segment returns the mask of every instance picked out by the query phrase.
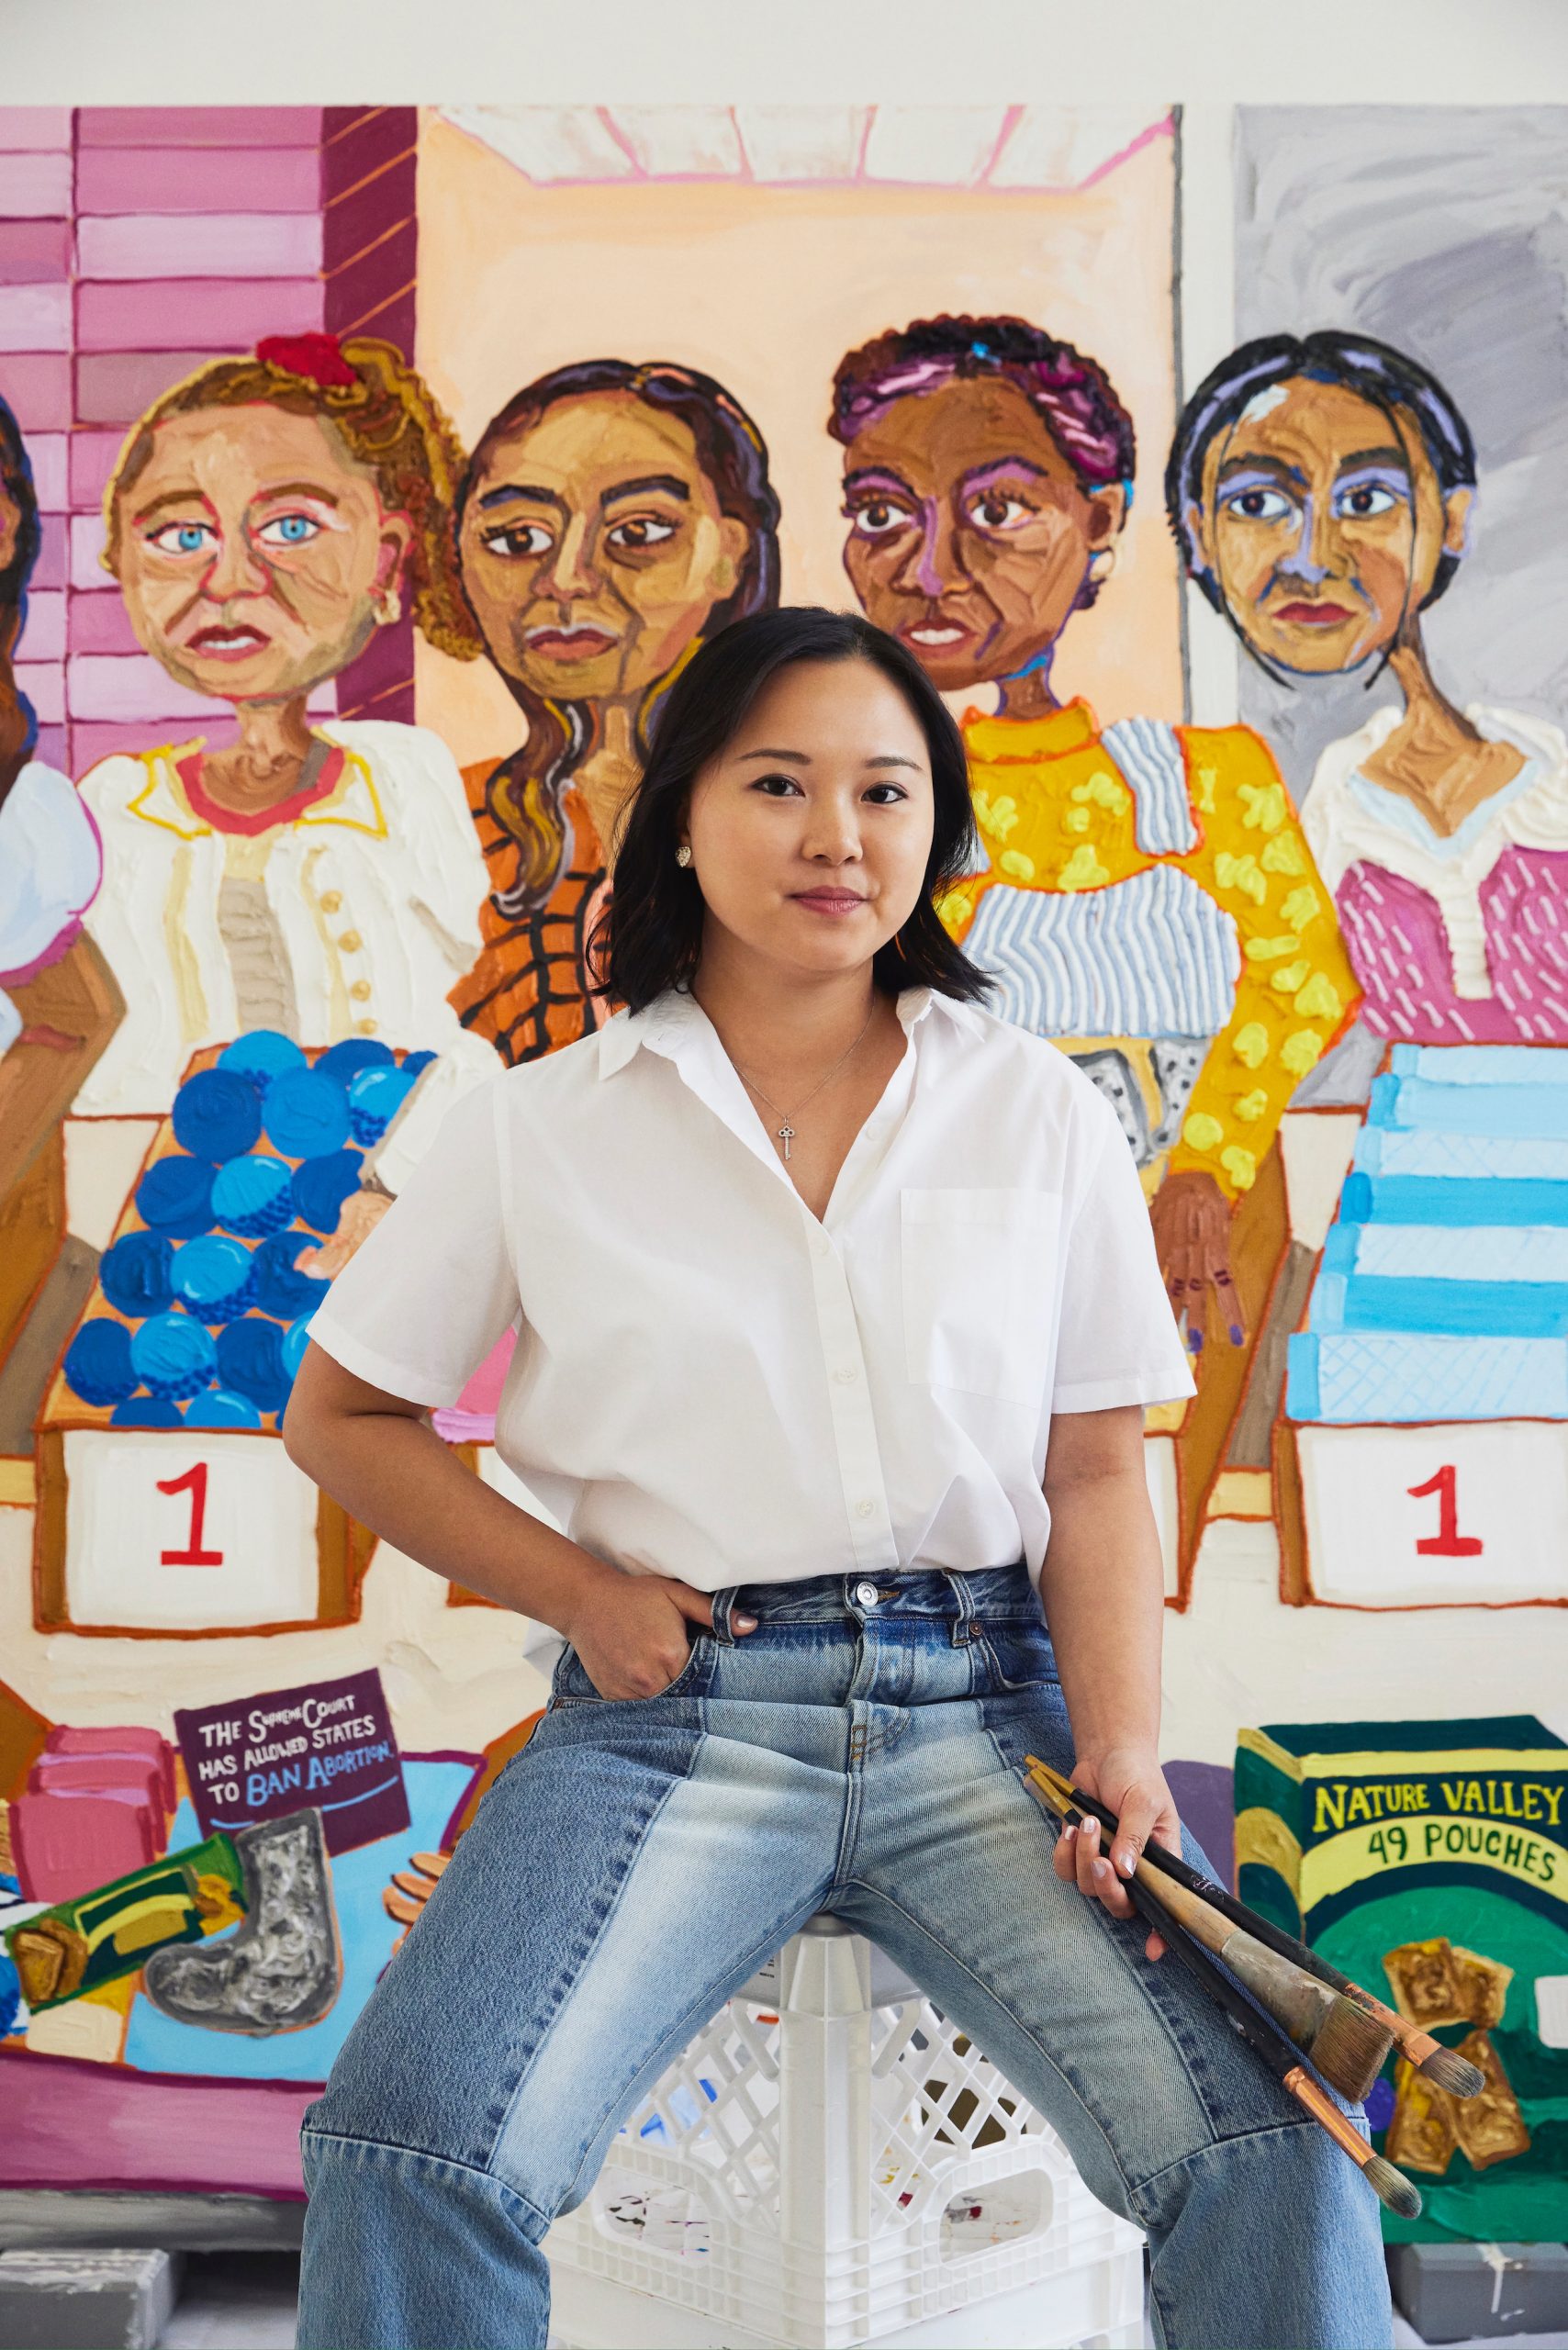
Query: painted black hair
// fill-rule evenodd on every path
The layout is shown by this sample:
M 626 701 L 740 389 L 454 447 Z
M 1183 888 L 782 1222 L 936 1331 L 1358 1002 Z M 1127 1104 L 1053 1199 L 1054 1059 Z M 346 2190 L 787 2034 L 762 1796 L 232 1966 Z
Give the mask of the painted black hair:
M 963 740 L 946 704 L 908 650 L 860 616 L 810 606 L 779 608 L 737 621 L 705 642 L 675 680 L 655 716 L 645 772 L 622 817 L 611 896 L 588 941 L 587 961 L 601 977 L 592 994 L 618 997 L 635 1013 L 667 988 L 688 981 L 699 963 L 705 907 L 694 871 L 677 863 L 678 834 L 695 778 L 734 735 L 761 690 L 780 671 L 801 662 L 867 661 L 897 687 L 923 731 L 931 764 L 935 800 L 933 839 L 922 891 L 903 928 L 873 958 L 873 979 L 886 991 L 924 985 L 956 1000 L 980 1000 L 995 985 L 947 934 L 933 901 L 976 867 L 977 846 Z
M 10 666 L 27 618 L 27 589 L 40 550 L 41 533 L 39 503 L 30 464 L 19 428 L 9 406 L 0 397 L 0 484 L 18 514 L 16 543 L 11 561 L 0 574 L 0 674 L 10 683 Z M 0 754 L 0 800 L 4 799 L 37 744 L 37 718 L 29 700 L 12 685 L 15 699 L 26 725 L 20 746 L 8 758 Z
M 1189 509 L 1201 505 L 1205 454 L 1217 436 L 1228 432 L 1258 393 L 1299 377 L 1340 386 L 1365 399 L 1394 425 L 1401 412 L 1414 424 L 1445 498 L 1451 491 L 1476 486 L 1476 460 L 1473 438 L 1462 413 L 1440 380 L 1418 361 L 1370 336 L 1325 329 L 1301 337 L 1283 333 L 1258 339 L 1240 346 L 1213 369 L 1187 401 L 1178 423 L 1164 478 L 1167 514 L 1186 569 L 1215 610 L 1236 624 L 1218 582 L 1204 563 L 1188 520 Z M 1459 557 L 1442 553 L 1422 608 L 1442 595 L 1458 568 Z

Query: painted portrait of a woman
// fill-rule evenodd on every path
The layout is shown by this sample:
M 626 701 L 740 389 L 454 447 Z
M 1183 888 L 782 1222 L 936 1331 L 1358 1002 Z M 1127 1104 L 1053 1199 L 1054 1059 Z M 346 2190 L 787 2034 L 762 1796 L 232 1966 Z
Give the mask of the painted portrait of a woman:
M 516 1064 L 574 1040 L 606 1014 L 588 997 L 588 941 L 608 888 L 616 821 L 639 772 L 648 725 L 662 696 L 700 643 L 730 622 L 771 607 L 778 597 L 778 509 L 761 435 L 737 402 L 714 380 L 686 366 L 600 360 L 560 368 L 516 393 L 481 434 L 459 494 L 459 547 L 464 587 L 488 653 L 524 719 L 527 737 L 517 752 L 464 774 L 490 879 L 481 958 L 452 997 L 465 1024 Z
M 1254 1183 L 1292 1091 L 1351 1014 L 1354 990 L 1329 902 L 1267 745 L 1247 727 L 1199 729 L 1137 718 L 1102 727 L 1085 699 L 1060 700 L 1052 678 L 1063 633 L 1111 585 L 1136 474 L 1134 423 L 1103 365 L 1076 347 L 1018 318 L 937 317 L 881 336 L 845 357 L 836 374 L 829 429 L 844 448 L 846 571 L 869 618 L 905 642 L 945 693 L 994 689 L 994 712 L 970 708 L 963 721 L 986 868 L 950 892 L 944 919 L 1001 985 L 998 1009 L 1068 1048 L 1114 1102 L 1144 1175 L 1170 1290 L 1197 1352 L 1208 1334 L 1240 1344 L 1245 1329 L 1230 1265 L 1231 1212 Z
M 310 1048 L 358 1038 L 431 1055 L 419 1081 L 374 1151 L 315 1270 L 331 1274 L 396 1192 L 452 1098 L 494 1068 L 494 1056 L 461 1027 L 444 999 L 476 954 L 484 874 L 452 754 L 428 729 L 386 722 L 316 717 L 311 705 L 410 600 L 419 630 L 459 658 L 479 652 L 457 582 L 452 511 L 462 452 L 422 381 L 389 343 L 313 335 L 265 340 L 252 357 L 211 361 L 163 394 L 131 428 L 105 497 L 106 557 L 141 645 L 179 686 L 232 707 L 237 741 L 194 739 L 102 759 L 80 788 L 103 839 L 106 881 L 86 921 L 127 997 L 128 1016 L 75 1104 L 79 1115 L 146 1114 L 166 1111 L 194 1051 L 265 1027 Z

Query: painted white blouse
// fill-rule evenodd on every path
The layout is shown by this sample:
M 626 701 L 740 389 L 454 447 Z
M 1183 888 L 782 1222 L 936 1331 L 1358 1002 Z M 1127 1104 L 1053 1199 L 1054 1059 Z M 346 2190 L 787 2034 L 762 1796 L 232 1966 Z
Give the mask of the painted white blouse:
M 311 1338 L 356 1376 L 421 1405 L 450 1404 L 510 1324 L 520 1333 L 495 1419 L 499 1456 L 583 1549 L 629 1569 L 677 1575 L 699 1587 L 924 1566 L 975 1570 L 1024 1559 L 1036 1581 L 1050 1526 L 1041 1484 L 1051 1416 L 1187 1396 L 1193 1386 L 1158 1267 L 1146 1203 L 1116 1115 L 1089 1080 L 1048 1042 L 922 988 L 898 998 L 907 1051 L 846 1158 L 822 1221 L 804 1205 L 705 1013 L 679 990 L 477 1091 L 458 1105 L 407 1189 L 337 1280 L 311 1326 Z
M 0 974 L 19 984 L 62 952 L 82 925 L 82 917 L 98 887 L 103 865 L 97 835 L 72 782 L 42 761 L 29 760 L 22 767 L 0 807 Z M 0 1056 L 21 1033 L 22 1017 L 9 996 L 0 988 Z
M 320 1047 L 356 1035 L 438 1054 L 366 1164 L 397 1193 L 460 1093 L 498 1067 L 493 1046 L 463 1028 L 446 996 L 480 953 L 479 912 L 488 883 L 458 769 L 444 744 L 430 731 L 389 722 L 329 722 L 316 731 L 348 755 L 336 787 L 287 823 L 254 836 L 218 833 L 190 807 L 175 763 L 186 746 L 105 758 L 79 788 L 104 840 L 105 883 L 85 921 L 126 996 L 127 1016 L 73 1105 L 76 1115 L 158 1114 L 168 1109 L 193 1051 L 232 1040 L 242 1024 L 218 908 L 226 877 L 259 881 L 290 972 L 299 1045 Z

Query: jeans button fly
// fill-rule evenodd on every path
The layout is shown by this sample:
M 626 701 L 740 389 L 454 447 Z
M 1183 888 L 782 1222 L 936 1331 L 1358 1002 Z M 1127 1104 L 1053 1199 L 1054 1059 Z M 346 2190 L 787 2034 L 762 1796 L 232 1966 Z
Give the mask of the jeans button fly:
M 855 1585 L 854 1597 L 858 1605 L 867 1608 L 874 1607 L 879 1602 L 880 1595 L 877 1586 L 868 1581 L 861 1581 Z

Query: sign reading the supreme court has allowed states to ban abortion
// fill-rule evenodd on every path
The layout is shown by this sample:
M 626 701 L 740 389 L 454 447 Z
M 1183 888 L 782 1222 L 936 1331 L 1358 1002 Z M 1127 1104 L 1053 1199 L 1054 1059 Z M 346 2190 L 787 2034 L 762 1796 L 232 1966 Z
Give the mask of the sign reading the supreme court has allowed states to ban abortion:
M 354 1674 L 200 1708 L 174 1710 L 175 1726 L 201 1831 L 239 1829 L 309 1806 L 321 1809 L 329 1852 L 345 1852 L 409 1827 L 409 1814 L 400 1758 L 378 1672 L 371 1667 Z

